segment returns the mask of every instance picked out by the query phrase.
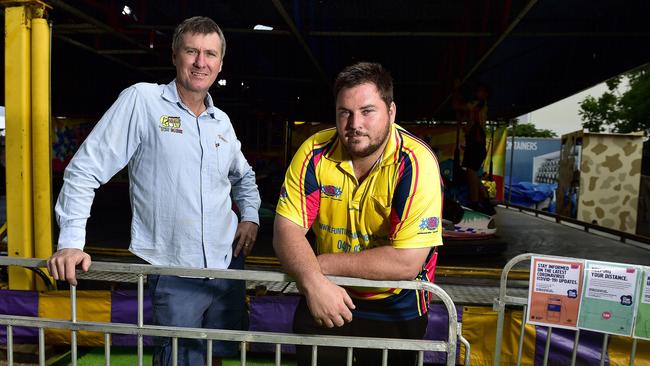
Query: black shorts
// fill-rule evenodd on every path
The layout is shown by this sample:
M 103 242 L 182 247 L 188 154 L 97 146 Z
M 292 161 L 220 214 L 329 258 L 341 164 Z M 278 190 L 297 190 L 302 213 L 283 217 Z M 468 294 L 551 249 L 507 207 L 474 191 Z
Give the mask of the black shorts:
M 293 329 L 296 334 L 314 334 L 344 336 L 354 336 L 409 339 L 423 339 L 425 334 L 428 322 L 427 314 L 411 320 L 395 321 L 383 321 L 364 319 L 356 317 L 350 322 L 341 327 L 327 328 L 316 324 L 303 296 L 295 312 Z M 335 347 L 325 347 L 319 346 L 317 355 L 318 365 L 336 366 L 341 365 L 346 365 L 347 352 L 345 348 Z M 353 352 L 354 366 L 372 366 L 381 365 L 382 355 L 382 350 L 372 349 L 355 348 Z M 417 351 L 388 351 L 388 365 L 402 365 L 406 366 L 415 365 L 417 360 Z M 311 346 L 297 346 L 297 366 L 311 366 Z

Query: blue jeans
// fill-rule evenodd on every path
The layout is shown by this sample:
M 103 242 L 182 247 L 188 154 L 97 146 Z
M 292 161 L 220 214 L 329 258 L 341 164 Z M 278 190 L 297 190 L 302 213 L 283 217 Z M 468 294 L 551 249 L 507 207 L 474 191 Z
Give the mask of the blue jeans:
M 248 314 L 245 303 L 245 281 L 220 279 L 188 278 L 160 275 L 151 275 L 147 278 L 153 306 L 153 321 L 155 325 L 216 329 L 243 330 L 248 328 Z M 205 340 L 178 338 L 178 366 L 204 365 L 207 349 Z M 157 338 L 153 361 L 153 365 L 168 366 L 172 364 L 172 347 L 170 338 Z M 238 354 L 238 342 L 213 341 L 213 357 L 232 357 Z M 238 258 L 234 256 L 229 269 L 243 269 L 244 257 L 241 253 Z

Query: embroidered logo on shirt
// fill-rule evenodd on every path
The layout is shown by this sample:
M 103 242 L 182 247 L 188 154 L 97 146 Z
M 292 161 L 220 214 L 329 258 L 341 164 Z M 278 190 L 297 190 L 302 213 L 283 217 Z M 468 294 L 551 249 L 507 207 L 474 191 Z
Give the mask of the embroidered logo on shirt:
M 439 218 L 437 217 L 430 217 L 428 218 L 423 218 L 419 226 L 419 229 L 423 231 L 427 230 L 430 231 L 437 230 L 439 223 Z
M 160 128 L 161 132 L 170 132 L 183 134 L 183 131 L 181 128 L 181 117 L 175 117 L 164 115 L 160 119 Z
M 326 196 L 336 198 L 340 198 L 340 197 L 342 193 L 342 188 L 331 185 L 326 185 L 321 187 L 321 193 L 325 195 Z

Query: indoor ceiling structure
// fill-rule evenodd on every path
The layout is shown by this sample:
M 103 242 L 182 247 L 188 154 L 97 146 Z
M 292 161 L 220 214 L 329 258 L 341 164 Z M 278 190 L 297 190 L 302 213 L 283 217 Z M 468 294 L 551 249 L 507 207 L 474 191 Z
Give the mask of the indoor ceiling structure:
M 220 85 L 216 82 L 211 91 L 217 105 L 233 116 L 280 116 L 285 119 L 330 122 L 334 114 L 331 84 L 336 74 L 345 66 L 360 60 L 380 62 L 390 70 L 395 80 L 395 94 L 399 121 L 428 121 L 453 119 L 451 99 L 455 82 L 460 82 L 466 95 L 477 85 L 484 84 L 490 88 L 489 118 L 493 120 L 510 119 L 564 98 L 618 74 L 650 62 L 650 1 L 585 0 L 565 1 L 535 0 L 205 0 L 44 0 L 52 7 L 47 15 L 52 24 L 52 107 L 54 115 L 98 117 L 106 110 L 121 90 L 136 82 L 168 83 L 176 73 L 171 62 L 171 38 L 175 26 L 185 18 L 196 15 L 211 16 L 222 28 L 228 41 Z

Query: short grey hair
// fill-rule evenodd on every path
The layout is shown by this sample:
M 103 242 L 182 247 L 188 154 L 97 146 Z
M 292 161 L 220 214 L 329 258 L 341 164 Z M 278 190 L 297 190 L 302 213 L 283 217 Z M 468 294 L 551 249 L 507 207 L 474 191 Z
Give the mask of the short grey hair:
M 226 45 L 225 37 L 219 26 L 210 18 L 202 16 L 197 16 L 186 19 L 176 27 L 172 41 L 172 48 L 174 52 L 178 52 L 182 42 L 183 35 L 187 33 L 196 34 L 206 34 L 217 33 L 221 41 L 221 58 L 225 57 Z

